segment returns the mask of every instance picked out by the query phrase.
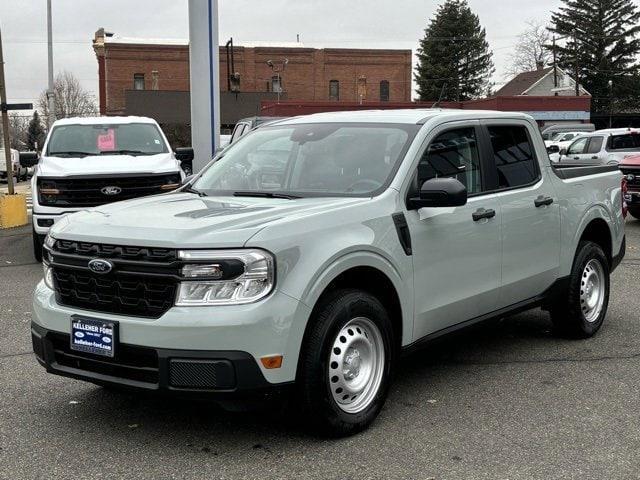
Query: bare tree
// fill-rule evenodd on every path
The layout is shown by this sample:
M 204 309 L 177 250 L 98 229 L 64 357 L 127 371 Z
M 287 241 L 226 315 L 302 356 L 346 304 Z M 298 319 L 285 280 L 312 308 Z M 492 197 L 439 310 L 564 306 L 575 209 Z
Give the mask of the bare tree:
M 54 92 L 56 109 L 55 118 L 57 119 L 80 116 L 88 116 L 97 115 L 98 109 L 95 98 L 91 93 L 84 89 L 77 78 L 71 73 L 67 71 L 63 71 L 57 75 L 54 81 Z M 43 118 L 47 119 L 49 111 L 46 91 L 41 93 L 38 102 L 38 109 L 41 113 Z
M 29 117 L 17 114 L 9 114 L 9 128 L 10 144 L 11 148 L 18 150 L 24 150 L 26 147 L 26 140 L 29 121 Z M 0 123 L 0 147 L 2 147 L 2 126 Z M 0 161 L 4 161 L 4 156 L 1 160 Z
M 546 66 L 552 62 L 552 53 L 549 49 L 549 46 L 552 41 L 551 34 L 546 24 L 538 20 L 530 20 L 526 22 L 527 27 L 519 36 L 513 53 L 509 55 L 509 62 L 505 74 L 506 77 L 512 77 L 520 73 L 528 71 L 536 70 L 539 64 Z

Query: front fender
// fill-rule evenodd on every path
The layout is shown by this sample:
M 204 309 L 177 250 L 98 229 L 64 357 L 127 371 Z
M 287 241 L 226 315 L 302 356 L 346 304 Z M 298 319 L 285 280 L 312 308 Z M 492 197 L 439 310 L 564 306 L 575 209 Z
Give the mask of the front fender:
M 411 344 L 413 328 L 413 296 L 409 293 L 413 291 L 413 276 L 411 271 L 401 271 L 400 269 L 406 270 L 406 266 L 394 265 L 383 251 L 368 250 L 346 251 L 341 252 L 328 259 L 316 273 L 303 292 L 300 300 L 310 308 L 314 306 L 322 294 L 331 283 L 335 279 L 348 270 L 360 267 L 368 267 L 376 269 L 385 275 L 393 285 L 400 301 L 402 316 L 402 330 L 403 334 L 402 345 Z

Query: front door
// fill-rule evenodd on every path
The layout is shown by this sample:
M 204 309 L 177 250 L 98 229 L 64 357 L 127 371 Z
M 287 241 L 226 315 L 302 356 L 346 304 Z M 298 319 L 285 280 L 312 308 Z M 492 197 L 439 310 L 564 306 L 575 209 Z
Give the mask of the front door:
M 414 192 L 426 179 L 438 177 L 454 177 L 466 185 L 469 196 L 467 205 L 453 208 L 424 208 L 417 210 L 410 210 L 405 213 L 412 240 L 415 306 L 414 339 L 419 338 L 495 310 L 498 300 L 500 280 L 500 233 L 501 211 L 499 200 L 495 194 L 486 194 L 479 142 L 479 122 L 465 122 L 441 126 L 427 139 L 412 180 Z

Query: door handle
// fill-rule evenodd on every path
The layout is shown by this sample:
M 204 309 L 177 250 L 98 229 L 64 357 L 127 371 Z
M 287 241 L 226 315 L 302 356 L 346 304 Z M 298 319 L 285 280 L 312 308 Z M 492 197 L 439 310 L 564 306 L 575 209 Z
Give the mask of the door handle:
M 597 156 L 592 156 L 591 159 L 593 160 L 597 160 L 600 158 Z
M 496 213 L 494 209 L 487 209 L 481 208 L 477 210 L 472 214 L 472 216 L 473 220 L 477 222 L 483 219 L 489 219 L 495 217 Z
M 581 158 L 578 156 L 573 157 L 574 160 L 578 160 Z
M 544 196 L 541 195 L 534 200 L 535 208 L 539 208 L 543 206 L 547 206 L 553 204 L 554 200 L 553 198 Z

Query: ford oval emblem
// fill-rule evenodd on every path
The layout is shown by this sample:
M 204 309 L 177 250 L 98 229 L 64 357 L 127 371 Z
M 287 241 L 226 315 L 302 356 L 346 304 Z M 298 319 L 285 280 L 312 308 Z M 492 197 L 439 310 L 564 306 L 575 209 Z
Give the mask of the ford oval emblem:
M 93 272 L 99 274 L 106 274 L 112 271 L 113 267 L 112 263 L 106 260 L 100 259 L 94 259 L 88 262 L 88 268 Z
M 628 181 L 632 181 L 635 180 L 635 175 L 631 174 L 628 174 L 626 177 L 626 178 Z
M 101 192 L 105 195 L 110 195 L 108 196 L 116 195 L 120 194 L 122 190 L 120 187 L 116 186 L 106 186 L 101 189 Z

